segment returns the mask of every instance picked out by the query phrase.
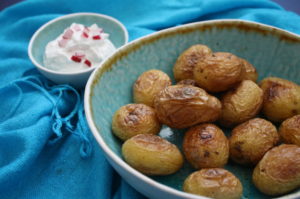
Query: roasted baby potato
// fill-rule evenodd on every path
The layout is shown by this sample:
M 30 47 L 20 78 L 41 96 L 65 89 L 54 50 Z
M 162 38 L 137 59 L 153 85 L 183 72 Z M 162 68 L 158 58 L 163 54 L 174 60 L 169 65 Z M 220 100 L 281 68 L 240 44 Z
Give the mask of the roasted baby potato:
M 229 144 L 227 139 L 222 130 L 213 124 L 203 124 L 190 128 L 185 134 L 183 142 L 183 149 L 185 156 L 188 161 L 194 168 L 198 169 L 202 168 L 223 167 L 227 163 L 229 155 Z
M 261 109 L 263 101 L 263 93 L 259 86 L 250 80 L 244 80 L 237 86 L 232 90 L 228 91 L 221 99 L 222 105 L 222 111 L 221 116 L 219 121 L 222 126 L 229 127 L 239 124 L 248 120 L 254 117 L 258 114 Z
M 158 93 L 166 87 L 171 85 L 171 80 L 167 74 L 162 71 L 158 70 L 149 70 L 140 75 L 136 81 L 133 86 L 133 94 L 134 102 L 137 103 L 141 103 L 153 107 L 153 103 L 154 99 L 157 94 Z
M 202 59 L 207 55 L 211 54 L 212 53 L 211 49 L 204 45 L 198 44 L 192 46 L 186 50 L 178 57 L 173 69 L 174 76 L 176 81 L 180 81 L 186 79 L 193 79 L 193 71 L 194 67 L 198 62 L 198 61 Z
M 158 136 L 150 134 L 139 134 L 129 139 L 123 144 L 122 149 L 122 153 L 124 158 L 127 163 L 137 170 L 147 175 L 168 175 L 176 172 L 182 167 L 183 163 L 183 157 L 181 153 L 177 147 L 173 144 L 162 138 Z
M 156 134 L 160 131 L 161 125 L 158 120 L 154 109 L 146 105 L 142 104 L 130 104 L 123 106 L 115 112 L 112 121 L 112 130 L 115 135 L 123 141 L 128 139 L 138 134 Z
M 268 195 L 272 195 L 272 196 L 284 194 L 289 192 L 300 187 L 300 148 L 296 145 L 290 145 L 284 144 L 277 147 L 275 147 L 266 153 L 262 159 L 255 168 L 252 177 L 254 185 L 262 192 Z
M 186 192 L 199 195 L 208 197 L 216 199 L 237 199 L 241 198 L 243 189 L 242 185 L 238 178 L 236 177 L 230 172 L 222 168 L 210 168 L 206 169 L 202 169 L 191 174 L 187 178 L 184 182 L 183 189 Z
M 237 84 L 242 81 L 245 70 L 244 65 L 240 58 L 230 53 L 222 52 L 217 52 L 211 54 L 200 60 L 194 68 L 194 78 L 199 86 L 209 92 L 218 92 L 225 91 L 231 88 Z
M 221 107 L 221 103 L 217 98 L 210 95 L 204 90 L 200 88 L 192 86 L 180 85 L 175 85 L 173 86 L 168 86 L 157 95 L 154 102 L 154 106 L 158 117 L 160 122 L 167 125 L 172 128 L 185 128 L 189 127 L 198 123 L 211 122 L 216 121 L 220 115 Z
M 248 121 L 239 125 L 232 130 L 231 137 L 229 138 L 230 154 L 230 158 L 234 161 L 240 164 L 247 165 L 255 165 L 259 162 L 266 152 L 275 146 L 279 141 L 279 136 L 277 132 L 276 127 L 270 122 L 266 120 L 260 118 L 256 118 Z
M 300 114 L 300 87 L 296 84 L 290 81 L 284 79 L 273 77 L 269 77 L 261 81 L 260 86 L 264 93 L 264 97 L 263 106 L 262 110 L 265 116 L 271 121 L 276 122 L 280 122 L 295 115 Z
M 244 59 L 240 58 L 243 63 L 245 70 L 244 77 L 243 75 L 243 80 L 253 80 L 251 81 L 256 82 L 258 77 L 258 74 L 255 67 L 247 61 Z
M 300 115 L 296 115 L 284 121 L 281 125 L 279 129 L 279 133 L 284 143 L 290 144 L 294 144 L 300 146 Z
M 195 80 L 191 79 L 186 79 L 182 80 L 178 82 L 177 81 L 177 85 L 186 85 L 197 86 L 197 84 Z

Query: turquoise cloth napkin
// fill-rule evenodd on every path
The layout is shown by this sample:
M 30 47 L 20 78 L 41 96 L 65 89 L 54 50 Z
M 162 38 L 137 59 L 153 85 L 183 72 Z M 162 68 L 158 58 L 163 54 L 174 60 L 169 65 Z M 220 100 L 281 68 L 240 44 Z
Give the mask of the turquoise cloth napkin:
M 70 0 L 66 1 L 56 0 L 27 0 L 6 9 L 0 12 L 0 171 L 0 199 L 9 199 L 80 198 L 101 199 L 113 198 L 139 199 L 144 198 L 115 173 L 105 159 L 103 153 L 96 143 L 89 130 L 85 119 L 83 107 L 83 92 L 66 85 L 55 85 L 41 76 L 30 61 L 27 54 L 28 42 L 35 31 L 43 24 L 56 17 L 75 12 L 95 12 L 112 16 L 123 22 L 128 29 L 131 40 L 165 28 L 192 22 L 212 19 L 235 18 L 259 22 L 279 27 L 300 34 L 300 16 L 286 11 L 276 4 L 267 0 L 172 0 L 83 0 Z

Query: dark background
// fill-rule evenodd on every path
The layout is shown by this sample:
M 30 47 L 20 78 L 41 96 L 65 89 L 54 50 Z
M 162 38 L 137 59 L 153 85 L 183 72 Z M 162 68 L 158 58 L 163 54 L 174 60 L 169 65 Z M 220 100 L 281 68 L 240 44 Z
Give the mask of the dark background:
M 300 0 L 273 0 L 273 1 L 278 3 L 279 4 L 284 8 L 287 10 L 292 11 L 299 14 L 300 16 Z M 0 0 L 0 11 L 5 8 L 18 2 L 23 1 L 21 0 Z

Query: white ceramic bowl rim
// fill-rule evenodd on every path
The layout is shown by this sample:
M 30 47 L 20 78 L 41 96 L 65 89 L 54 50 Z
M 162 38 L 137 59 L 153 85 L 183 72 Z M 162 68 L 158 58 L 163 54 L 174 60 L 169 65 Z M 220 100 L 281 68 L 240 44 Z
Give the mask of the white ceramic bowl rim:
M 28 48 L 28 54 L 30 59 L 36 67 L 48 73 L 59 75 L 73 75 L 85 73 L 88 73 L 92 71 L 96 68 L 96 66 L 85 70 L 73 72 L 65 72 L 52 70 L 47 68 L 43 66 L 37 62 L 32 54 L 32 49 L 33 43 L 41 31 L 46 27 L 62 19 L 73 18 L 71 17 L 78 16 L 98 16 L 112 21 L 119 25 L 123 31 L 124 32 L 125 40 L 124 44 L 128 44 L 128 32 L 126 28 L 121 22 L 114 18 L 110 16 L 96 13 L 82 12 L 77 12 L 79 13 L 75 13 L 61 16 L 51 20 L 46 23 L 39 28 L 33 35 L 30 40 Z M 101 61 L 104 62 L 105 60 Z
M 130 166 L 120 157 L 113 152 L 105 142 L 98 131 L 96 125 L 93 121 L 91 102 L 90 98 L 94 80 L 97 75 L 98 70 L 101 70 L 102 66 L 92 72 L 86 85 L 84 97 L 84 106 L 86 118 L 93 135 L 96 139 L 98 143 L 103 150 L 113 161 L 132 175 L 135 176 L 146 183 L 163 191 L 171 193 L 176 196 L 188 199 L 210 199 L 203 196 L 199 196 L 192 194 L 186 193 L 160 183 L 141 173 L 136 170 Z M 139 38 L 119 48 L 114 54 L 116 56 L 124 52 L 133 45 L 138 42 L 146 40 L 148 38 L 154 38 L 156 35 L 174 31 L 179 28 L 191 27 L 197 25 L 203 25 L 215 23 L 219 24 L 224 22 L 233 23 L 237 24 L 242 23 L 246 24 L 250 26 L 255 26 L 263 30 L 268 29 L 270 32 L 275 31 L 279 32 L 281 34 L 291 36 L 297 38 L 300 42 L 300 37 L 296 34 L 276 27 L 256 22 L 244 20 L 236 19 L 222 19 L 220 20 L 209 20 L 198 22 L 191 23 L 162 30 Z M 284 197 L 284 199 L 294 199 L 300 196 L 299 192 Z M 115 57 L 112 56 L 108 59 L 112 59 Z M 102 65 L 106 62 L 102 62 L 101 65 Z

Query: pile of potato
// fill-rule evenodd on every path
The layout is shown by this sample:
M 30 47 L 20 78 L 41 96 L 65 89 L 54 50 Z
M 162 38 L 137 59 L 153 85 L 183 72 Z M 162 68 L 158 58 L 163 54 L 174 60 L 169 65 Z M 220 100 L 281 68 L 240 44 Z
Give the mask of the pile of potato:
M 242 196 L 242 184 L 235 175 L 221 167 L 227 164 L 229 158 L 237 164 L 255 166 L 253 173 L 253 183 L 263 193 L 274 196 L 287 193 L 300 187 L 300 86 L 290 81 L 274 77 L 268 77 L 261 81 L 259 85 L 255 83 L 258 76 L 256 69 L 247 61 L 228 52 L 214 52 L 206 46 L 198 44 L 190 47 L 179 56 L 174 66 L 173 71 L 177 84 L 173 86 L 169 76 L 160 70 L 149 70 L 140 75 L 133 86 L 134 103 L 123 106 L 115 113 L 112 122 L 113 133 L 123 141 L 122 152 L 125 161 L 134 168 L 147 175 L 168 175 L 176 172 L 181 168 L 185 158 L 197 171 L 187 177 L 183 184 L 183 190 L 187 192 L 219 199 L 236 199 Z M 162 123 L 172 128 L 188 128 L 184 135 L 183 146 L 183 153 L 173 144 L 157 135 L 160 131 Z M 219 126 L 232 129 L 231 135 L 228 139 Z M 261 111 L 266 119 L 256 117 Z M 272 123 L 281 124 L 278 131 Z

